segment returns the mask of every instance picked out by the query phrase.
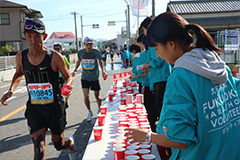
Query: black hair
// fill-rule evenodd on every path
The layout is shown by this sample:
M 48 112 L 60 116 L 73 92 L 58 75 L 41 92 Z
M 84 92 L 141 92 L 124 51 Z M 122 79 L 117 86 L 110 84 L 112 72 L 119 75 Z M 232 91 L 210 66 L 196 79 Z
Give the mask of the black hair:
M 147 36 L 144 35 L 142 38 L 142 42 L 144 45 L 145 46 L 145 50 L 149 51 L 148 50 L 148 46 L 149 47 L 147 39 Z
M 143 28 L 148 29 L 148 28 L 150 24 L 153 20 L 151 17 L 147 17 L 141 22 L 140 27 L 141 28 Z
M 144 34 L 141 34 L 137 39 L 137 43 L 142 42 L 142 41 Z
M 141 52 L 141 48 L 137 45 L 136 44 L 132 44 L 129 49 L 131 53 L 134 49 L 136 52 L 136 53 Z
M 165 44 L 169 41 L 175 41 L 180 42 L 180 44 L 184 50 L 184 51 L 188 51 L 191 47 L 213 50 L 219 53 L 223 51 L 222 50 L 216 46 L 212 37 L 200 26 L 196 24 L 190 24 L 183 18 L 179 15 L 175 13 L 171 12 L 165 12 L 156 17 L 151 24 L 148 29 L 147 34 L 147 38 L 148 44 L 152 47 L 156 46 L 156 42 L 160 43 Z

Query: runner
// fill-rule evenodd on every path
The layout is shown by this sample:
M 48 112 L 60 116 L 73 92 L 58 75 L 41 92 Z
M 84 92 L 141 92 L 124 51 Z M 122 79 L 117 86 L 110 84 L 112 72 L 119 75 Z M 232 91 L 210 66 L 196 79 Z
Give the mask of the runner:
M 62 51 L 62 47 L 61 43 L 54 43 L 54 50 L 60 53 L 61 55 Z M 62 89 L 62 87 L 65 81 L 63 78 L 61 73 L 59 71 L 59 77 L 60 89 Z M 70 64 L 66 57 L 64 56 L 63 56 L 65 63 L 69 71 L 70 65 Z M 69 102 L 67 97 L 65 97 L 65 105 L 67 109 L 69 107 L 68 103 L 69 105 L 68 101 Z
M 107 76 L 107 74 L 104 69 L 104 63 L 103 63 L 101 54 L 98 50 L 94 49 L 93 48 L 93 39 L 88 36 L 84 38 L 84 43 L 85 49 L 78 51 L 78 58 L 79 58 L 76 64 L 76 67 L 72 75 L 74 77 L 78 68 L 82 61 L 82 70 L 83 68 L 81 81 L 82 85 L 82 88 L 84 96 L 84 102 L 89 112 L 88 114 L 87 121 L 91 121 L 92 119 L 93 114 L 90 107 L 89 94 L 89 89 L 93 90 L 96 100 L 98 107 L 98 113 L 100 112 L 101 100 L 100 94 L 100 90 L 99 77 L 99 72 L 98 61 L 102 71 L 102 77 Z
M 103 63 L 104 61 L 104 66 L 106 66 L 107 55 L 107 51 L 103 48 L 102 48 L 101 52 Z
M 58 71 L 60 71 L 68 86 L 72 84 L 72 79 L 63 59 L 61 55 L 57 51 L 51 52 L 47 51 L 47 48 L 43 46 L 43 40 L 45 40 L 47 36 L 43 22 L 35 18 L 33 19 L 27 19 L 25 24 L 24 33 L 25 36 L 30 48 L 23 51 L 18 52 L 16 56 L 16 70 L 11 83 L 9 90 L 2 96 L 1 101 L 2 105 L 7 106 L 6 100 L 12 96 L 14 90 L 17 86 L 24 75 L 26 80 L 26 84 L 28 89 L 29 100 L 27 101 L 25 114 L 34 146 L 34 160 L 40 160 L 45 159 L 45 154 L 46 150 L 45 145 L 45 140 L 46 132 L 48 128 L 51 130 L 51 134 L 54 147 L 58 150 L 67 149 L 71 150 L 76 147 L 74 144 L 74 140 L 72 136 L 68 136 L 68 140 L 64 141 L 64 133 L 66 122 L 66 112 L 63 98 L 59 89 L 59 84 L 58 79 L 59 75 Z

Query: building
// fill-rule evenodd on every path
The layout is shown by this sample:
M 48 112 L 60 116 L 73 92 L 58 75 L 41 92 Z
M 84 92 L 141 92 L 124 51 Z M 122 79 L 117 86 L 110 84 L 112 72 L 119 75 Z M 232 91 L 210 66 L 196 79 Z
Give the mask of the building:
M 24 29 L 25 18 L 43 18 L 43 16 L 40 11 L 35 10 L 31 9 L 24 5 L 12 2 L 5 0 L 0 0 L 0 31 L 1 35 L 0 40 L 0 48 L 6 45 L 10 45 L 14 47 L 14 51 L 19 51 L 28 48 L 28 45 L 23 33 Z
M 220 56 L 224 61 L 229 64 L 235 64 L 240 62 L 239 45 L 240 37 L 239 32 L 240 34 L 240 0 L 189 0 L 181 1 L 170 1 L 167 6 L 167 10 L 178 14 L 185 18 L 189 23 L 193 23 L 201 25 L 214 39 L 216 44 L 221 48 L 225 50 L 225 54 Z M 238 35 L 233 35 L 237 38 L 229 38 L 236 42 L 237 47 L 231 48 L 227 48 L 226 36 L 227 32 L 234 32 Z
M 53 32 L 51 36 L 50 35 L 49 39 L 58 39 L 69 38 L 73 38 L 76 36 L 71 32 Z

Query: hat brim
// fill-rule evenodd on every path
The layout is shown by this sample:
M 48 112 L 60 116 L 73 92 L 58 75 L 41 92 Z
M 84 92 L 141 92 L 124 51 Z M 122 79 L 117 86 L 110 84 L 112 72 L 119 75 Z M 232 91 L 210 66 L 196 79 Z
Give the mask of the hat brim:
M 31 30 L 36 32 L 40 34 L 46 33 L 45 32 L 45 30 L 30 29 L 30 30 L 25 29 L 24 32 L 24 33 L 28 31 L 32 31 Z

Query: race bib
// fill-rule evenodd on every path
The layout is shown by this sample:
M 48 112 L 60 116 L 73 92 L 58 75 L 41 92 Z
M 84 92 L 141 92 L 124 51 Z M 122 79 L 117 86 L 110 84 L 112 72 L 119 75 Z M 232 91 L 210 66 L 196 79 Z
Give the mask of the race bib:
M 50 104 L 54 102 L 53 89 L 51 84 L 49 83 L 30 83 L 32 84 L 28 84 L 28 90 L 30 94 L 31 104 L 35 104 L 42 105 Z
M 93 59 L 83 59 L 82 62 L 83 69 L 88 70 L 93 70 L 95 67 L 95 60 Z
M 102 54 L 102 58 L 105 58 L 105 56 L 106 55 Z

